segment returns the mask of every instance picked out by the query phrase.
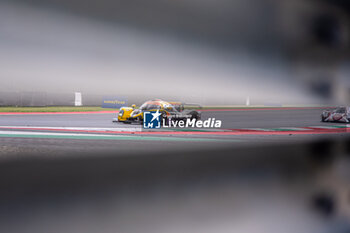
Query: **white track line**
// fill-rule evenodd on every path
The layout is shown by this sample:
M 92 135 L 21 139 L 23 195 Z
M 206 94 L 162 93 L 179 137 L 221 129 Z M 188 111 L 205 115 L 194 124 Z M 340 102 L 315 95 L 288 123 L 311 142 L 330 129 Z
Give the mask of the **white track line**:
M 99 131 L 114 132 L 118 131 L 118 132 L 122 131 L 133 132 L 138 132 L 142 131 L 142 128 L 141 127 L 125 128 L 96 128 L 78 127 L 47 127 L 29 126 L 0 126 L 0 128 L 5 129 L 11 128 L 12 129 L 43 129 L 62 130 L 75 130 L 94 131 Z
M 337 129 L 345 128 L 343 129 L 348 128 L 350 127 L 350 125 L 341 125 L 344 127 L 330 126 L 308 126 L 311 128 L 326 129 L 336 129 L 339 128 Z
M 59 133 L 41 132 L 36 132 L 18 131 L 0 131 L 0 135 L 36 135 L 55 136 L 85 136 L 104 137 L 126 137 L 123 135 L 111 135 L 95 134 L 91 134 L 73 133 Z
M 267 129 L 261 128 L 240 128 L 236 130 L 247 130 L 262 131 L 275 131 L 273 129 L 269 129 L 265 128 Z

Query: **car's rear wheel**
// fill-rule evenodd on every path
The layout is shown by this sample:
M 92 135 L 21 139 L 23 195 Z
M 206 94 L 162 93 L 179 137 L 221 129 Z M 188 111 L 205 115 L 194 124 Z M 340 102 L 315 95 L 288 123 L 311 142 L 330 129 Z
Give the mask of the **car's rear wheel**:
M 201 118 L 199 113 L 194 111 L 190 113 L 191 115 L 191 121 L 193 119 L 200 120 L 200 118 Z

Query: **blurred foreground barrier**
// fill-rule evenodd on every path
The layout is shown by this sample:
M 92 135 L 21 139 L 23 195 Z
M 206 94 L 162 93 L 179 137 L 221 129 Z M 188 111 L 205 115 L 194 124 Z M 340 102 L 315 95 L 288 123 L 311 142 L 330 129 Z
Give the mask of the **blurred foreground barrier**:
M 349 179 L 350 175 L 349 138 L 344 137 L 336 140 L 326 140 L 317 142 L 246 148 L 219 148 L 210 150 L 184 151 L 137 155 L 123 154 L 96 154 L 94 158 L 56 159 L 45 160 L 34 159 L 7 161 L 0 164 L 0 232 L 128 232 L 132 233 L 181 232 L 295 232 L 349 232 L 349 202 L 350 192 Z

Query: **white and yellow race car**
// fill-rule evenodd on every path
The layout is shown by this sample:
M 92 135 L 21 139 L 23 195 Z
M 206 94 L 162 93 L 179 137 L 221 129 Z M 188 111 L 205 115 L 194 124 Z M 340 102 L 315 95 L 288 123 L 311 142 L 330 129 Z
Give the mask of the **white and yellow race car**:
M 181 120 L 190 119 L 194 119 L 199 120 L 201 117 L 201 113 L 195 109 L 185 109 L 184 104 L 179 102 L 168 102 L 158 99 L 147 101 L 138 108 L 134 104 L 130 107 L 121 107 L 118 114 L 117 118 L 113 119 L 114 122 L 118 122 L 129 123 L 136 122 L 143 123 L 143 113 L 146 111 L 150 112 L 154 112 L 159 111 L 162 115 L 160 116 L 164 119 Z

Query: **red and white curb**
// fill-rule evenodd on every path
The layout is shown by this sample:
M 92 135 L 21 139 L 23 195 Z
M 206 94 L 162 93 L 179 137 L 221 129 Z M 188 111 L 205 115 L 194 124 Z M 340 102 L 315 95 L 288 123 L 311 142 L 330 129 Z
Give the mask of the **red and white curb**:
M 265 128 L 255 128 L 233 129 L 215 129 L 215 131 L 212 129 L 205 130 L 207 129 L 187 129 L 184 132 L 183 129 L 157 130 L 150 130 L 146 131 L 140 127 L 110 128 L 98 128 L 76 127 L 47 127 L 25 126 L 0 126 L 0 129 L 7 130 L 16 130 L 39 131 L 62 132 L 96 133 L 113 134 L 126 134 L 149 135 L 279 135 L 302 134 L 321 134 L 344 133 L 350 133 L 350 125 L 339 125 L 335 126 L 321 126 L 299 127 L 289 127 L 271 128 L 273 129 Z
M 198 110 L 203 112 L 210 111 L 250 111 L 255 111 L 274 110 L 311 110 L 328 109 L 333 107 L 249 107 L 245 108 L 219 108 L 215 109 L 215 108 L 198 109 Z

